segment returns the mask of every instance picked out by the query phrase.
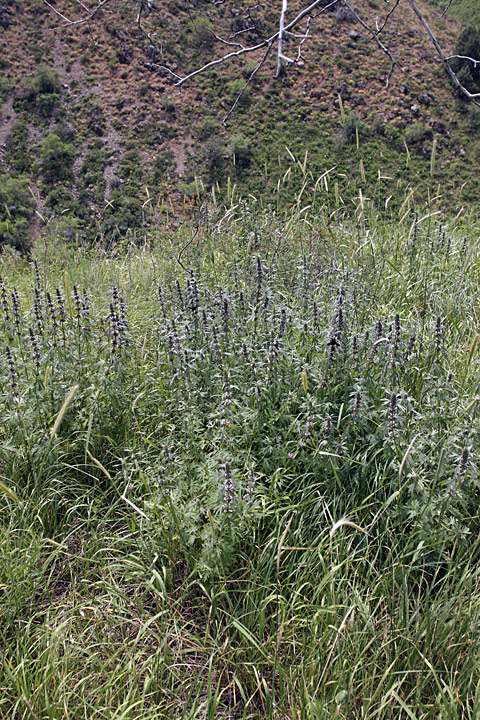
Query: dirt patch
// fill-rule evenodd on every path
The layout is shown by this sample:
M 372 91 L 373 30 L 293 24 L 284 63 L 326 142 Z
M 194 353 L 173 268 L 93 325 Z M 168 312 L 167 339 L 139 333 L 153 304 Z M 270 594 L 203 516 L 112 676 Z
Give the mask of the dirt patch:
M 13 107 L 13 98 L 9 97 L 0 110 L 0 164 L 5 165 L 6 143 L 16 119 L 17 115 Z
M 114 182 L 120 180 L 116 174 L 116 170 L 123 154 L 122 149 L 122 145 L 123 141 L 122 136 L 119 132 L 110 126 L 105 136 L 105 143 L 113 156 L 110 163 L 104 167 L 105 192 L 104 197 L 105 201 L 108 201 L 111 195 L 112 187 Z
M 184 178 L 186 173 L 188 157 L 194 154 L 194 142 L 191 135 L 187 135 L 181 144 L 170 143 L 169 148 L 173 154 L 175 159 L 177 174 L 178 178 Z

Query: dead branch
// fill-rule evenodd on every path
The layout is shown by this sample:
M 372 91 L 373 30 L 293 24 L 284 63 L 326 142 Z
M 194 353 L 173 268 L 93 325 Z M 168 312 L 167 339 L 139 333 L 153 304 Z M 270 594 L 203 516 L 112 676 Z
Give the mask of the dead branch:
M 244 54 L 255 52 L 274 43 L 279 38 L 279 30 L 270 37 L 270 38 L 263 40 L 257 44 L 234 51 L 207 63 L 202 66 L 181 79 L 175 85 L 179 87 L 194 77 L 215 66 L 221 64 L 234 57 L 238 57 Z M 299 13 L 291 22 L 284 26 L 283 31 L 285 33 L 291 30 L 305 17 L 311 15 L 314 9 L 320 5 L 323 0 L 314 0 L 309 6 Z M 333 0 L 330 4 L 321 9 L 317 16 L 322 13 L 327 11 L 331 7 L 339 2 L 339 0 Z
M 175 85 L 180 88 L 183 84 L 200 74 L 231 59 L 263 50 L 264 54 L 234 102 L 232 107 L 223 120 L 225 124 L 253 78 L 266 61 L 275 42 L 277 43 L 277 64 L 275 77 L 279 77 L 283 69 L 283 62 L 292 63 L 298 62 L 302 57 L 302 49 L 305 42 L 310 36 L 311 21 L 337 4 L 341 0 L 332 0 L 327 6 L 321 7 L 324 0 L 313 0 L 290 21 L 286 23 L 286 14 L 289 0 L 282 0 L 278 31 L 267 38 L 262 37 L 257 43 L 247 46 L 231 41 L 243 32 L 256 29 L 255 20 L 249 15 L 260 5 L 255 5 L 247 9 L 247 14 L 254 26 L 237 32 L 226 41 L 211 30 L 212 35 L 219 42 L 235 49 L 208 62 L 183 77 L 175 73 L 164 65 L 151 65 L 167 72 L 175 79 Z M 476 68 L 480 61 L 467 56 L 457 55 L 446 56 L 423 14 L 417 6 L 415 0 L 407 0 L 424 29 L 455 86 L 464 96 L 479 106 L 480 93 L 472 93 L 463 85 L 448 62 L 453 59 L 462 59 L 473 63 Z M 397 67 L 403 72 L 399 63 L 379 37 L 401 0 L 396 0 L 381 24 L 377 20 L 376 29 L 371 28 L 361 17 L 348 0 L 342 1 L 359 23 L 375 41 L 378 47 L 390 59 L 391 63 L 386 82 L 388 88 L 393 71 Z M 111 0 L 99 0 L 94 9 L 89 9 L 83 0 L 72 0 L 85 14 L 79 19 L 70 19 L 54 7 L 53 0 L 42 0 L 66 25 L 74 26 L 90 22 Z M 295 60 L 283 54 L 283 42 L 286 35 L 301 40 Z M 138 0 L 137 24 L 151 44 L 155 47 L 150 35 L 141 26 L 142 13 L 145 7 L 152 8 L 154 0 Z M 297 34 L 291 31 L 307 16 L 307 29 L 304 34 Z M 442 14 L 446 13 L 451 4 L 450 0 Z M 214 5 L 221 5 L 224 0 L 217 0 Z
M 303 37 L 299 36 L 301 37 L 301 41 L 298 47 L 298 49 L 296 61 L 297 63 L 302 59 L 303 59 L 302 53 L 302 49 L 303 45 L 305 42 L 310 36 L 309 34 L 311 21 L 312 19 L 310 15 L 307 20 L 307 24 L 306 31 Z
M 51 8 L 51 10 L 65 21 L 65 26 L 74 26 L 86 23 L 92 19 L 104 6 L 110 2 L 110 0 L 101 0 L 97 6 L 91 11 L 87 10 L 88 14 L 82 18 L 78 20 L 70 20 L 56 9 L 48 0 L 43 0 L 46 5 Z M 87 9 L 83 3 L 79 2 L 82 8 Z
M 245 47 L 240 43 L 235 43 L 220 37 L 211 29 L 207 28 L 208 30 L 215 39 L 216 40 L 221 43 L 231 47 L 241 48 Z
M 217 65 L 221 64 L 234 57 L 238 57 L 244 54 L 254 52 L 265 47 L 267 41 L 263 41 L 254 46 L 245 47 L 227 54 L 207 63 L 201 67 L 180 79 L 176 84 L 179 87 L 192 78 L 200 74 L 206 70 Z
M 435 47 L 439 56 L 444 64 L 448 73 L 455 85 L 463 95 L 480 107 L 480 103 L 476 100 L 480 97 L 480 93 L 470 93 L 459 80 L 456 74 L 451 67 L 446 56 L 441 47 L 437 39 L 420 10 L 418 8 L 413 0 L 408 0 L 411 7 L 423 26 L 429 38 Z
M 277 63 L 277 67 L 275 77 L 278 78 L 283 72 L 283 60 L 286 60 L 288 62 L 293 62 L 287 58 L 283 54 L 283 44 L 285 21 L 285 17 L 287 10 L 288 0 L 282 0 L 282 8 L 280 16 L 278 36 Z
M 198 234 L 200 227 L 198 220 L 197 219 L 195 231 L 192 236 L 188 242 L 183 246 L 179 252 L 177 257 L 177 261 L 186 273 L 187 272 L 192 273 L 193 271 L 186 268 L 181 259 L 182 255 L 187 249 L 195 240 Z
M 175 78 L 177 80 L 181 80 L 182 78 L 171 70 L 171 69 L 166 66 L 155 63 L 151 63 L 151 67 L 165 71 Z
M 394 5 L 389 11 L 385 17 L 385 18 L 381 26 L 377 28 L 377 33 L 378 35 L 382 33 L 386 26 L 388 22 L 388 21 L 395 11 L 399 4 L 400 0 L 396 0 L 395 4 Z
M 453 0 L 449 0 L 445 8 L 440 16 L 442 18 L 444 17 L 450 8 L 451 4 L 452 4 Z
M 480 60 L 475 59 L 468 56 L 458 55 L 451 55 L 446 58 L 447 62 L 448 61 L 452 59 L 461 59 L 469 61 L 473 63 L 474 64 L 474 68 L 476 68 L 476 66 L 480 64 Z
M 355 9 L 349 4 L 348 0 L 344 0 L 345 5 L 352 13 L 355 18 L 362 26 L 373 38 L 381 50 L 389 57 L 391 64 L 386 81 L 386 87 L 389 87 L 390 79 L 396 66 L 403 72 L 403 70 L 386 46 L 382 43 L 378 36 L 379 32 L 370 28 L 368 24 L 364 22 Z
M 236 32 L 230 35 L 230 39 L 233 39 L 238 36 L 242 34 L 256 30 L 256 26 L 249 26 L 249 27 L 239 30 Z
M 272 47 L 272 44 L 269 44 L 262 58 L 253 71 L 250 75 L 248 79 L 238 95 L 237 96 L 232 106 L 225 117 L 223 118 L 222 123 L 225 126 L 229 118 L 236 108 L 246 90 L 252 81 L 254 77 L 265 63 Z

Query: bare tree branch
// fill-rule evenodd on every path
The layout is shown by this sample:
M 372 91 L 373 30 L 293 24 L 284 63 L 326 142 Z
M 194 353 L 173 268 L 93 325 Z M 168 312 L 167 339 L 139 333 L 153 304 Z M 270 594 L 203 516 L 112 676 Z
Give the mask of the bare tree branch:
M 395 4 L 394 5 L 387 14 L 381 26 L 377 28 L 377 34 L 381 34 L 385 28 L 388 22 L 388 21 L 395 11 L 399 4 L 400 0 L 396 0 Z
M 49 0 L 44 0 L 44 4 L 45 4 L 57 15 L 67 23 L 65 24 L 71 24 L 72 21 L 71 21 L 47 1 Z
M 348 0 L 343 0 L 346 7 L 348 7 L 352 14 L 365 30 L 370 33 L 380 49 L 389 57 L 391 64 L 386 81 L 386 87 L 389 87 L 390 80 L 395 67 L 398 67 L 403 73 L 403 70 L 386 46 L 382 43 L 378 36 L 380 32 L 372 30 L 363 20 L 352 6 L 348 2 Z
M 450 8 L 451 4 L 452 4 L 453 0 L 449 0 L 447 4 L 440 17 L 443 18 L 446 14 Z
M 110 0 L 101 0 L 97 6 L 91 11 L 87 10 L 88 14 L 84 17 L 78 20 L 70 20 L 56 9 L 48 0 L 43 0 L 45 4 L 53 10 L 53 12 L 63 19 L 65 22 L 65 26 L 74 26 L 86 23 L 94 17 L 104 6 L 110 2 Z M 86 9 L 83 3 L 79 2 L 78 4 L 82 6 L 81 7 Z
M 285 17 L 287 10 L 288 0 L 282 0 L 282 8 L 280 16 L 278 36 L 277 63 L 277 67 L 275 76 L 276 78 L 280 77 L 283 72 L 283 61 L 285 58 L 288 62 L 288 59 L 284 57 L 283 52 L 283 44 L 285 21 Z
M 212 29 L 208 28 L 207 29 L 215 39 L 219 42 L 228 46 L 239 48 L 245 48 L 243 47 L 245 46 L 240 43 L 235 43 L 224 39 L 217 35 Z
M 250 31 L 256 30 L 256 26 L 254 25 L 237 31 L 229 36 L 232 40 L 233 39 L 238 36 L 247 32 L 252 32 Z
M 254 52 L 264 47 L 268 44 L 267 41 L 263 41 L 256 45 L 239 49 L 221 57 L 211 61 L 179 80 L 176 84 L 176 86 L 180 86 L 192 78 L 208 69 L 224 62 L 234 57 L 238 57 L 244 54 Z
M 468 56 L 458 55 L 451 55 L 446 58 L 447 62 L 448 61 L 452 59 L 463 59 L 471 62 L 474 64 L 474 68 L 478 65 L 480 64 L 480 60 L 478 60 Z
M 180 250 L 176 259 L 185 272 L 193 273 L 193 271 L 186 268 L 181 259 L 182 255 L 187 249 L 195 240 L 198 234 L 200 227 L 199 223 L 197 218 L 195 231 L 190 239 Z
M 77 4 L 81 6 L 88 14 L 90 11 L 86 5 L 80 0 L 74 0 Z
M 181 80 L 182 78 L 171 70 L 171 69 L 164 65 L 162 65 L 155 63 L 151 63 L 151 67 L 165 71 L 171 75 L 177 80 Z
M 310 36 L 309 34 L 311 21 L 312 19 L 310 15 L 307 20 L 307 24 L 306 31 L 304 35 L 301 39 L 301 41 L 298 47 L 296 62 L 298 62 L 302 59 L 303 59 L 302 53 L 302 49 L 303 45 L 305 42 Z
M 176 83 L 176 86 L 180 86 L 192 78 L 210 68 L 220 64 L 234 57 L 238 57 L 241 55 L 254 52 L 272 44 L 278 39 L 279 31 L 268 38 L 255 45 L 244 48 L 230 53 L 207 63 L 189 74 Z M 284 26 L 284 33 L 289 31 L 295 27 L 303 18 L 311 14 L 313 10 L 321 4 L 324 0 L 314 0 L 311 4 L 297 15 L 291 22 Z M 338 3 L 340 0 L 333 0 L 330 4 L 322 8 L 319 14 L 325 12 L 331 7 Z
M 441 47 L 436 37 L 421 12 L 418 8 L 413 0 L 408 0 L 411 7 L 425 29 L 429 38 L 435 47 L 439 56 L 443 62 L 448 73 L 456 86 L 461 92 L 465 96 L 480 107 L 480 103 L 475 99 L 480 97 L 480 93 L 473 94 L 468 91 L 458 79 L 456 74 L 451 67 L 446 56 Z
M 312 14 L 314 9 L 320 5 L 323 0 L 315 0 L 311 4 L 297 15 L 290 23 L 285 26 L 284 31 L 286 32 L 290 30 L 298 24 L 303 18 Z M 339 2 L 339 0 L 333 0 L 329 4 L 321 8 L 321 10 L 317 13 L 316 17 L 320 14 L 325 12 Z
M 272 47 L 272 42 L 267 47 L 267 48 L 262 58 L 253 71 L 250 75 L 247 81 L 236 98 L 232 106 L 225 117 L 223 118 L 222 123 L 225 126 L 229 118 L 236 108 L 247 88 L 252 81 L 254 77 L 264 64 L 266 61 Z

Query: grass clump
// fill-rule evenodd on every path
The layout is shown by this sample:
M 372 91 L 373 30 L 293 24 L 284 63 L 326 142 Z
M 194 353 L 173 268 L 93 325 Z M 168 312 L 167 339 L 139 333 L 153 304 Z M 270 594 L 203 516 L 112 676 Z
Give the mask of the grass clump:
M 160 237 L 155 247 L 85 252 L 53 243 L 35 251 L 32 265 L 3 257 L 0 286 L 2 375 L 0 513 L 3 551 L 0 568 L 3 647 L 0 711 L 10 717 L 135 718 L 335 718 L 474 718 L 480 709 L 475 670 L 480 662 L 475 636 L 479 615 L 478 530 L 478 331 L 475 314 L 479 286 L 476 227 L 409 218 L 390 227 L 376 217 L 355 224 L 322 216 L 285 221 L 248 208 Z

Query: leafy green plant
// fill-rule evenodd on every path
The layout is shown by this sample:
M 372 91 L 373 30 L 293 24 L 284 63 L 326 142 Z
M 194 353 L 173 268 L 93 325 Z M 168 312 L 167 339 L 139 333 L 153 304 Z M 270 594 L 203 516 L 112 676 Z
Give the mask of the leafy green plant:
M 30 191 L 28 178 L 23 176 L 13 177 L 5 174 L 0 177 L 0 248 L 5 245 L 9 245 L 23 252 L 28 251 L 31 244 L 29 233 L 31 219 L 35 209 L 35 201 Z
M 72 180 L 72 168 L 74 156 L 74 152 L 73 148 L 70 144 L 62 142 L 58 135 L 54 133 L 49 133 L 41 144 L 41 150 L 40 159 L 42 176 L 46 185 L 50 185 L 61 180 Z
M 236 167 L 241 170 L 248 168 L 251 164 L 253 159 L 253 152 L 250 141 L 241 135 L 235 135 L 230 138 L 228 146 L 229 152 Z
M 287 217 L 237 199 L 230 182 L 227 207 L 209 205 L 204 219 L 171 231 L 159 227 L 150 246 L 136 246 L 131 231 L 106 249 L 62 242 L 66 224 L 33 250 L 33 264 L 6 253 L 0 257 L 0 536 L 1 713 L 10 717 L 31 713 L 37 718 L 82 717 L 86 711 L 115 718 L 224 717 L 326 718 L 477 717 L 480 706 L 475 673 L 480 654 L 474 639 L 479 613 L 478 336 L 475 311 L 480 286 L 476 224 L 435 215 L 415 215 L 407 200 L 380 216 L 359 204 L 354 221 L 339 207 L 321 215 L 298 204 Z M 306 164 L 287 154 L 308 182 Z
M 405 141 L 409 144 L 418 144 L 432 137 L 432 133 L 430 129 L 423 122 L 419 122 L 409 126 L 408 126 L 405 132 Z
M 24 120 L 17 120 L 14 124 L 6 142 L 6 158 L 9 165 L 12 169 L 21 173 L 25 173 L 29 171 L 32 163 L 32 159 L 28 144 L 28 123 Z
M 199 48 L 206 49 L 211 49 L 216 41 L 214 33 L 214 27 L 211 21 L 204 17 L 200 17 L 195 20 L 193 24 L 193 44 Z
M 43 64 L 38 69 L 35 75 L 25 78 L 21 83 L 16 93 L 14 106 L 18 110 L 22 110 L 39 115 L 42 118 L 49 118 L 60 101 L 60 95 L 61 89 L 58 74 L 53 68 Z
M 476 93 L 480 92 L 480 66 L 473 61 L 480 59 L 480 26 L 475 26 L 469 25 L 463 30 L 458 39 L 455 50 L 456 55 L 461 56 L 450 61 L 452 68 L 457 74 L 459 81 L 472 93 Z

